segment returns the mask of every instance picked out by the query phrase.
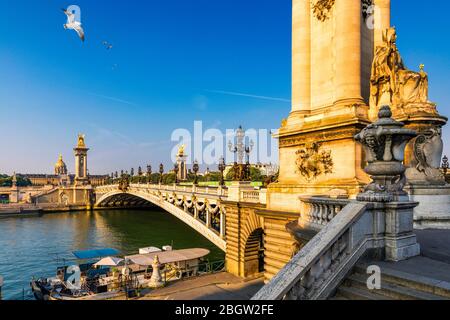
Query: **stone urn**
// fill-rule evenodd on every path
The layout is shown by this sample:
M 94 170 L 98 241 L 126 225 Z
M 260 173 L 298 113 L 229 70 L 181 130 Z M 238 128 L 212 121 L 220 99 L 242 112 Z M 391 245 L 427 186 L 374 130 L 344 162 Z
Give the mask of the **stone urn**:
M 412 130 L 404 128 L 404 123 L 393 120 L 391 110 L 389 106 L 382 106 L 378 114 L 378 120 L 374 123 L 368 126 L 355 136 L 355 139 L 362 144 L 365 152 L 366 160 L 368 164 L 364 171 L 371 176 L 373 181 L 365 188 L 364 192 L 357 196 L 357 200 L 361 201 L 376 202 L 409 201 L 408 194 L 403 189 L 406 183 L 405 168 L 403 164 L 405 148 L 409 141 L 418 135 Z

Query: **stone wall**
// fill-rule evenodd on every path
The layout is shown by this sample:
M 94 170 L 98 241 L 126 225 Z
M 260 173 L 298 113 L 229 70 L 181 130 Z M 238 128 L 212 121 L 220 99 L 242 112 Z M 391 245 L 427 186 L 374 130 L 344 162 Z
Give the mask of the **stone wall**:
M 228 201 L 223 203 L 226 211 L 226 240 L 227 244 L 226 257 L 226 263 L 227 271 L 244 278 L 261 275 L 263 272 L 266 281 L 270 280 L 292 257 L 298 249 L 295 240 L 286 229 L 286 224 L 295 220 L 298 218 L 298 214 L 293 214 L 267 211 L 263 206 L 258 204 L 242 203 Z M 260 250 L 264 249 L 264 257 L 263 266 L 260 266 Z M 260 243 L 263 239 L 263 247 L 261 248 Z

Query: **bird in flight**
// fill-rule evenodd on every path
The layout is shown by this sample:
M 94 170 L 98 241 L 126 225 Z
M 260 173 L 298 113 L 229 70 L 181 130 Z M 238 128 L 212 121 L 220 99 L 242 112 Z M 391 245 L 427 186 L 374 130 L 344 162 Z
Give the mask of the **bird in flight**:
M 65 14 L 66 14 L 67 18 L 67 22 L 68 23 L 64 24 L 64 28 L 67 29 L 76 31 L 80 39 L 84 42 L 85 38 L 85 36 L 84 31 L 82 27 L 81 22 L 75 20 L 75 16 L 74 13 L 67 11 L 69 10 L 63 9 L 62 9 Z
M 107 42 L 108 41 L 103 41 L 103 44 L 107 50 L 109 50 L 113 48 L 113 45 Z

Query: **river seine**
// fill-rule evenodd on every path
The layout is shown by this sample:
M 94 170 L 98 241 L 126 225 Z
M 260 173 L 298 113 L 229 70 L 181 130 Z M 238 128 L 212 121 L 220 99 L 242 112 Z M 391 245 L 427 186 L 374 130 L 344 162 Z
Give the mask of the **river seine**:
M 101 248 L 117 248 L 123 255 L 138 253 L 139 248 L 151 246 L 160 247 L 173 244 L 174 249 L 197 248 L 206 248 L 212 252 L 206 257 L 211 261 L 224 260 L 224 253 L 213 244 L 194 230 L 168 213 L 154 210 L 106 210 L 106 211 L 62 213 L 25 217 L 0 218 L 0 273 L 4 278 L 4 285 L 2 289 L 3 299 L 33 299 L 30 289 L 29 282 L 32 277 L 55 276 L 58 259 L 61 265 L 62 258 L 73 258 L 71 251 Z

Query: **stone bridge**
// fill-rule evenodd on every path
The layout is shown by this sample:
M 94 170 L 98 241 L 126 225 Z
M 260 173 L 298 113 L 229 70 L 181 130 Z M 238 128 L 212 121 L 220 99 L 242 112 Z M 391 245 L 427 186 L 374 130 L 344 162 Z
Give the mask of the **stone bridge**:
M 226 208 L 223 203 L 229 199 L 229 189 L 225 187 L 214 187 L 151 185 L 152 184 L 131 184 L 124 190 L 120 190 L 118 183 L 114 185 L 100 186 L 95 189 L 95 208 L 122 207 L 144 207 L 151 204 L 159 207 L 176 217 L 204 236 L 222 250 L 226 253 Z M 241 190 L 236 194 L 231 195 L 239 198 L 251 203 L 257 204 L 265 201 L 264 197 L 259 197 L 265 193 L 253 188 L 248 187 L 246 190 Z
M 124 187 L 117 184 L 95 187 L 94 192 L 95 204 L 94 208 L 99 209 L 105 208 L 157 206 L 176 217 L 194 229 L 225 252 L 226 268 L 228 272 L 242 277 L 265 276 L 267 281 L 274 276 L 291 258 L 296 251 L 296 241 L 286 229 L 286 224 L 298 218 L 298 214 L 283 213 L 267 211 L 266 206 L 267 190 L 255 188 L 246 182 L 233 182 L 229 187 L 207 187 L 174 185 L 130 184 Z

